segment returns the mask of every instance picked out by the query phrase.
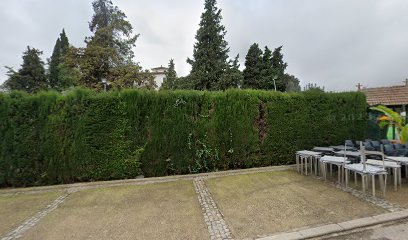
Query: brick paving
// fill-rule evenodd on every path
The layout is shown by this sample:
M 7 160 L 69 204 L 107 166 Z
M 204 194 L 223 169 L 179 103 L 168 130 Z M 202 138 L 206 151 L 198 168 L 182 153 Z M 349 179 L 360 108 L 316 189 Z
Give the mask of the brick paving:
M 325 182 L 341 190 L 349 193 L 356 197 L 361 199 L 370 203 L 386 210 L 390 212 L 395 212 L 404 210 L 404 208 L 403 208 L 397 204 L 392 203 L 382 198 L 374 197 L 372 195 L 364 193 L 362 191 L 349 187 L 346 188 L 343 184 L 333 183 L 335 182 L 327 182 L 329 181 Z M 315 179 L 318 179 L 323 180 L 321 179 L 323 178 L 314 176 Z
M 213 240 L 229 239 L 233 239 L 233 236 L 226 223 L 221 212 L 220 212 L 205 183 L 203 178 L 194 178 L 194 184 L 195 188 L 202 210 L 204 216 L 204 220 L 207 226 L 210 235 L 210 239 Z

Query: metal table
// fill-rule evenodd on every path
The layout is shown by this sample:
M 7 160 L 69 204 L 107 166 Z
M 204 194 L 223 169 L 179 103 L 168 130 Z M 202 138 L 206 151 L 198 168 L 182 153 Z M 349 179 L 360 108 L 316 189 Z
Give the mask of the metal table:
M 319 152 L 310 151 L 306 150 L 301 150 L 303 151 L 297 151 L 296 154 L 296 161 L 297 171 L 303 174 L 304 169 L 305 170 L 305 174 L 308 175 L 308 169 L 310 166 L 310 171 L 312 174 L 313 170 L 313 166 L 314 164 L 315 174 L 318 175 L 318 168 L 317 164 L 318 160 L 321 156 L 321 153 Z
M 315 147 L 311 150 L 317 152 L 328 153 L 332 154 L 334 151 L 334 149 L 330 147 Z
M 402 167 L 403 164 L 405 167 L 405 178 L 408 178 L 408 157 L 398 157 L 390 156 L 386 156 L 386 159 L 399 163 Z
M 383 196 L 385 196 L 386 187 L 387 175 L 387 171 L 380 167 L 370 165 L 366 164 L 365 166 L 361 163 L 356 163 L 358 164 L 353 164 L 345 165 L 346 174 L 346 188 L 348 185 L 349 175 L 349 171 L 352 171 L 357 174 L 360 174 L 362 179 L 362 183 L 363 193 L 365 193 L 366 187 L 366 176 L 371 176 L 372 178 L 372 193 L 375 198 L 375 176 L 379 176 L 380 180 L 380 184 L 382 185 L 383 191 Z
M 330 156 L 324 156 L 320 158 L 321 165 L 324 179 L 327 180 L 327 176 L 326 165 L 329 164 L 330 164 L 330 171 L 332 165 L 336 165 L 338 168 L 338 181 L 339 183 L 343 182 L 344 176 L 344 165 L 350 163 L 346 157 Z
M 337 146 L 330 146 L 332 149 L 333 147 L 333 149 L 338 151 L 339 150 L 345 150 L 347 151 L 358 150 L 354 147 L 352 147 L 343 145 L 339 145 Z
M 386 169 L 391 169 L 393 170 L 394 182 L 394 189 L 397 190 L 399 184 L 401 187 L 401 164 L 400 166 L 397 162 L 387 161 L 377 160 L 371 159 L 367 159 L 366 161 L 366 165 L 367 164 L 375 166 L 382 167 Z

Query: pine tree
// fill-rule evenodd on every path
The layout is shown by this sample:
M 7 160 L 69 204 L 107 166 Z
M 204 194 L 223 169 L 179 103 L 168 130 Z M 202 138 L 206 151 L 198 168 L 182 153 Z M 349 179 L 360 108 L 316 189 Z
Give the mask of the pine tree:
M 175 83 L 177 79 L 177 74 L 175 70 L 175 66 L 174 61 L 173 59 L 170 59 L 170 61 L 168 65 L 168 69 L 167 71 L 163 82 L 161 88 L 162 89 L 172 90 L 176 88 Z
M 259 83 L 259 82 L 261 78 L 261 73 L 263 62 L 262 55 L 262 51 L 257 43 L 255 43 L 250 46 L 245 59 L 245 68 L 243 72 L 243 86 L 244 88 L 248 88 L 259 89 L 260 88 Z
M 47 89 L 45 71 L 44 67 L 44 63 L 39 56 L 42 55 L 42 51 L 40 51 L 34 48 L 31 48 L 28 46 L 26 51 L 23 54 L 23 63 L 20 68 L 17 72 L 12 69 L 8 67 L 8 79 L 5 83 L 6 88 L 10 90 L 18 90 L 25 91 L 29 93 L 33 93 L 42 90 Z
M 49 61 L 49 65 L 48 82 L 50 88 L 53 89 L 60 91 L 68 87 L 67 82 L 63 81 L 60 71 L 61 66 L 60 66 L 63 62 L 64 55 L 66 54 L 69 48 L 69 42 L 64 29 L 63 28 L 62 32 L 57 40 L 51 57 Z
M 221 14 L 221 10 L 216 7 L 216 0 L 205 0 L 204 11 L 201 16 L 201 20 L 199 24 L 199 28 L 195 37 L 196 41 L 193 52 L 193 59 L 187 59 L 187 61 L 192 67 L 190 76 L 194 81 L 195 85 L 195 89 L 202 90 L 212 90 L 216 89 L 218 81 L 228 66 L 227 62 L 229 49 L 228 44 L 224 38 L 226 33 L 225 27 L 221 23 L 222 18 Z

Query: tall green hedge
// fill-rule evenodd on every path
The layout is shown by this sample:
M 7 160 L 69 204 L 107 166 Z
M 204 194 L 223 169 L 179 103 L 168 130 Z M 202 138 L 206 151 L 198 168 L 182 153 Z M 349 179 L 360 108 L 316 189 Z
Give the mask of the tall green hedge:
M 0 186 L 24 186 L 114 179 L 133 178 L 142 174 L 148 177 L 202 172 L 293 163 L 295 151 L 319 145 L 341 144 L 344 139 L 364 139 L 367 123 L 365 96 L 359 93 L 330 93 L 310 92 L 290 94 L 264 91 L 242 90 L 232 90 L 223 92 L 173 91 L 152 91 L 132 90 L 104 93 L 97 93 L 87 90 L 78 89 L 63 95 L 51 92 L 29 95 L 19 92 L 0 94 Z

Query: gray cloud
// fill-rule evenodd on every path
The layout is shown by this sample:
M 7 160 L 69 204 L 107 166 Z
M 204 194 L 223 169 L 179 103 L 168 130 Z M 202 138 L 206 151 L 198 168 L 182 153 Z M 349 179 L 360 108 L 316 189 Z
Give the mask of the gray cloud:
M 249 1 L 239 0 L 219 0 L 218 4 L 223 11 L 223 22 L 227 30 L 226 38 L 229 43 L 231 58 L 239 53 L 242 67 L 248 47 L 254 42 L 274 48 L 283 45 L 284 60 L 289 63 L 288 72 L 298 77 L 303 85 L 309 82 L 324 86 L 329 90 L 355 90 L 357 82 L 369 87 L 401 84 L 408 75 L 407 63 L 408 59 L 408 32 L 405 28 L 408 24 L 408 2 L 403 0 L 312 0 L 308 1 L 298 0 L 253 0 Z M 0 38 L 0 66 L 8 65 L 18 68 L 21 63 L 21 54 L 28 45 L 44 50 L 44 58 L 49 57 L 59 32 L 64 27 L 72 44 L 76 46 L 83 46 L 84 36 L 89 36 L 88 23 L 92 14 L 91 1 L 75 0 L 67 1 L 57 0 L 2 0 L 3 6 L 0 10 L 0 30 L 3 34 Z M 203 1 L 176 0 L 172 1 L 158 0 L 114 0 L 121 10 L 125 12 L 137 33 L 141 34 L 135 49 L 136 60 L 145 68 L 151 68 L 160 65 L 167 65 L 169 59 L 174 58 L 179 75 L 187 75 L 190 67 L 185 60 L 192 55 L 194 38 L 203 8 Z M 0 68 L 0 83 L 6 79 L 4 68 Z

